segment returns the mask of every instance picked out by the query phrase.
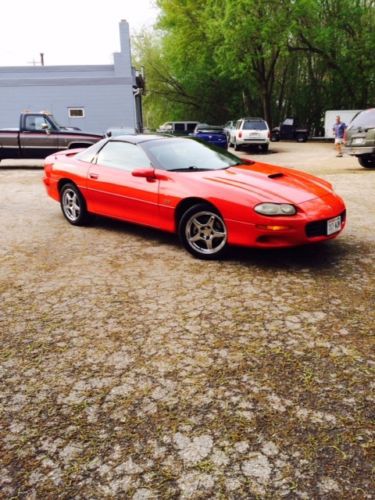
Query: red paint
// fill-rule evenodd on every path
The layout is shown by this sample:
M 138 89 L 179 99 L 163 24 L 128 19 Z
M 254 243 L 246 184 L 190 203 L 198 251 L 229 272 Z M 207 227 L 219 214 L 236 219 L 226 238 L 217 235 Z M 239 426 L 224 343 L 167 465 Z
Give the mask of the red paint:
M 342 214 L 345 210 L 344 202 L 334 191 L 328 182 L 304 172 L 265 164 L 257 162 L 251 165 L 247 163 L 224 170 L 217 170 L 198 172 L 175 172 L 146 168 L 129 172 L 115 168 L 106 167 L 81 161 L 75 158 L 71 151 L 66 153 L 57 153 L 46 158 L 44 181 L 48 195 L 60 202 L 58 186 L 60 180 L 67 179 L 77 185 L 86 201 L 88 211 L 93 213 L 153 227 L 172 232 L 176 231 L 176 211 L 180 203 L 189 198 L 198 198 L 212 204 L 222 215 L 227 227 L 229 244 L 256 247 L 287 247 L 335 238 L 346 225 L 343 219 L 340 231 L 328 236 L 319 236 L 307 237 L 306 232 L 306 225 L 311 222 L 329 219 Z M 253 207 L 261 202 L 292 203 L 297 209 L 297 214 L 292 216 L 264 216 L 255 212 Z M 268 177 L 273 174 L 279 174 L 272 178 Z

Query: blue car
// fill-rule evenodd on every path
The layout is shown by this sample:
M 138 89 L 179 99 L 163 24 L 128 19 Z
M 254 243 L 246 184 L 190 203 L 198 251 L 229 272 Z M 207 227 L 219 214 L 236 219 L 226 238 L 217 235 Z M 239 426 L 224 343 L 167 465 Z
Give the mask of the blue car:
M 190 134 L 196 138 L 222 148 L 227 149 L 228 144 L 227 141 L 227 137 L 222 127 L 218 126 L 214 126 L 206 124 L 198 124 L 195 129 L 193 134 Z

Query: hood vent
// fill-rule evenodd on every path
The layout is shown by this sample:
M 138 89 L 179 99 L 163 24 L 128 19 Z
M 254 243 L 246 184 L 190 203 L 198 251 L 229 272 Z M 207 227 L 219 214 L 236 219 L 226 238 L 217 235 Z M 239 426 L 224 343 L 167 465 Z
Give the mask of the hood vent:
M 286 174 L 280 173 L 275 173 L 268 175 L 268 178 L 272 178 L 271 179 L 283 177 Z

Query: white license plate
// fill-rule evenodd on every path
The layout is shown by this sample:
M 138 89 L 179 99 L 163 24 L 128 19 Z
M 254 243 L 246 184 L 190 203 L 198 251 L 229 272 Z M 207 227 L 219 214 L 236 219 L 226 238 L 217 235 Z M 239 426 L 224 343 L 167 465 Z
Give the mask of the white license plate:
M 341 216 L 338 216 L 327 221 L 327 235 L 329 235 L 333 234 L 337 232 L 341 229 Z
M 364 144 L 365 140 L 364 138 L 354 138 L 352 142 L 353 145 Z

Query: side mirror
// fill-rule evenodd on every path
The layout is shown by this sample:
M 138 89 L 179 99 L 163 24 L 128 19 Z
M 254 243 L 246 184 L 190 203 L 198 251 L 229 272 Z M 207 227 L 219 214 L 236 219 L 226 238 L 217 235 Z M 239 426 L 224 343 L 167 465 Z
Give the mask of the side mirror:
M 156 179 L 155 172 L 153 168 L 138 168 L 132 171 L 132 176 L 136 177 L 140 177 L 145 178 L 149 181 L 155 181 Z
M 45 131 L 48 135 L 50 132 L 50 127 L 47 123 L 43 123 L 41 126 L 41 129 Z

